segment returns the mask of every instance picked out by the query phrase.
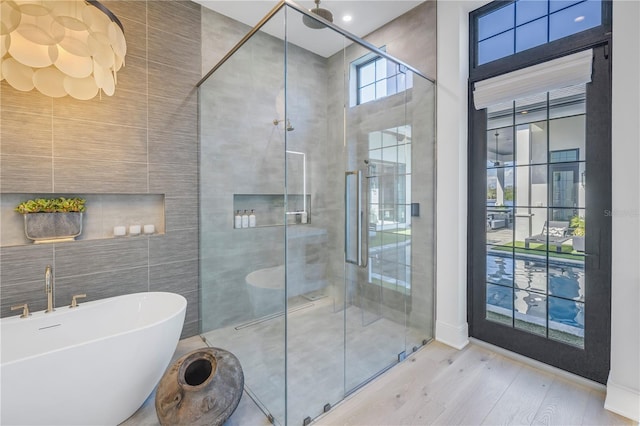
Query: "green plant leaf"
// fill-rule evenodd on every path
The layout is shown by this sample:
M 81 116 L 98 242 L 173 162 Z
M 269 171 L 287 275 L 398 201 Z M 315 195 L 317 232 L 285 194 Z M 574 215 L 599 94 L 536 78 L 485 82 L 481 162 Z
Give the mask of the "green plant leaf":
M 16 206 L 15 211 L 22 214 L 46 212 L 50 213 L 59 212 L 84 212 L 86 209 L 85 205 L 86 201 L 85 199 L 77 197 L 68 199 L 64 197 L 57 198 L 53 198 L 47 199 L 43 198 L 39 198 L 22 202 Z

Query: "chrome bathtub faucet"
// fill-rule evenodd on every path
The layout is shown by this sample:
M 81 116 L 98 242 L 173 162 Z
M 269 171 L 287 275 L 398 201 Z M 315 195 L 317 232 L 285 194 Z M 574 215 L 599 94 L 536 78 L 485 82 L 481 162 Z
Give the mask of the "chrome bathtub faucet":
M 51 265 L 47 265 L 45 269 L 45 292 L 47 295 L 47 308 L 44 313 L 47 313 L 55 311 L 54 305 L 55 301 L 55 289 L 54 278 L 52 269 Z

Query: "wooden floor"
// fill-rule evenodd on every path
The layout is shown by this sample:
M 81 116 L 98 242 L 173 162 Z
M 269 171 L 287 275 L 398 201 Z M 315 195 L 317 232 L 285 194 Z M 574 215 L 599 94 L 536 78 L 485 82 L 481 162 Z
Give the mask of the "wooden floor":
M 558 375 L 519 362 L 474 343 L 459 351 L 437 342 L 432 342 L 336 406 L 328 413 L 314 421 L 311 425 L 359 425 L 363 426 L 430 425 L 550 425 L 562 426 L 583 425 L 634 425 L 634 422 L 604 410 L 604 391 L 596 387 L 587 387 Z M 223 426 L 272 426 L 265 416 L 245 392 L 237 409 Z M 154 405 L 155 391 L 140 409 L 120 426 L 159 426 Z M 204 342 L 198 336 L 180 341 L 173 360 L 190 351 L 204 346 Z M 293 426 L 302 426 L 297 422 L 289 422 Z
M 603 409 L 605 392 L 595 386 L 584 386 L 559 375 L 532 367 L 475 344 L 471 344 L 459 351 L 437 342 L 433 342 L 387 373 L 360 390 L 312 424 L 317 425 L 499 425 L 631 425 L 636 423 Z

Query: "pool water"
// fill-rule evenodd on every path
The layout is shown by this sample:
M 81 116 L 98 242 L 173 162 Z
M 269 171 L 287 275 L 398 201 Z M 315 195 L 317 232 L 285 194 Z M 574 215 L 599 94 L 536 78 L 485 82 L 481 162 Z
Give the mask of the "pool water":
M 500 254 L 488 254 L 486 268 L 487 278 L 487 310 L 513 317 L 526 322 L 572 334 L 582 336 L 584 332 L 584 266 L 578 262 L 563 262 L 550 259 L 547 266 L 547 260 L 543 258 L 505 256 Z

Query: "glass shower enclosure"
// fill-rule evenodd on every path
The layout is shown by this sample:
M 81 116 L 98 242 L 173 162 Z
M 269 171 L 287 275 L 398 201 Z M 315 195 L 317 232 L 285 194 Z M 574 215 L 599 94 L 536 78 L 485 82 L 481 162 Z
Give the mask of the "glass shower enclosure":
M 212 69 L 199 84 L 200 167 L 200 250 L 201 332 L 208 345 L 225 349 L 239 357 L 245 376 L 245 390 L 274 424 L 304 425 L 432 339 L 434 324 L 435 232 L 435 83 L 384 51 L 318 18 L 293 2 L 283 0 Z M 317 54 L 305 47 L 305 38 L 336 41 L 340 49 L 329 54 Z

